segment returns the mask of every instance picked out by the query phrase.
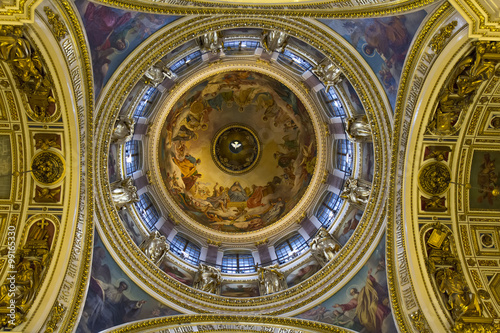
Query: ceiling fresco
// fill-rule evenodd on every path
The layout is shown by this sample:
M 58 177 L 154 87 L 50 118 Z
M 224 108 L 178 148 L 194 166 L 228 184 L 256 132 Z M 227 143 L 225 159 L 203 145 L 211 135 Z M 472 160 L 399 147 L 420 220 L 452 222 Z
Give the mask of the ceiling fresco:
M 191 88 L 182 96 L 169 113 L 161 131 L 158 155 L 161 175 L 164 183 L 173 199 L 192 219 L 210 228 L 225 232 L 245 232 L 258 230 L 274 223 L 287 214 L 300 200 L 307 188 L 315 168 L 316 154 L 316 141 L 313 127 L 305 106 L 288 87 L 272 78 L 256 72 L 242 71 L 233 71 L 215 75 Z
M 194 0 L 28 0 L 5 2 L 0 8 L 0 331 L 30 332 L 254 332 L 299 333 L 338 332 L 381 333 L 410 332 L 500 332 L 500 52 L 498 11 L 492 11 L 492 0 L 340 0 L 298 1 Z

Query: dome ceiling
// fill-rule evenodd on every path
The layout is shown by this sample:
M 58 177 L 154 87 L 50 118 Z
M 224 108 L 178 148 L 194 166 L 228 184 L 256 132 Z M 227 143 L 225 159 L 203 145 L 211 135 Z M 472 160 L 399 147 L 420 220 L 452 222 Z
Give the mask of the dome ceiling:
M 317 148 L 313 124 L 304 105 L 287 86 L 264 74 L 245 70 L 227 72 L 214 75 L 197 84 L 182 95 L 170 110 L 162 127 L 158 145 L 158 164 L 163 182 L 171 199 L 193 220 L 213 230 L 234 233 L 254 231 L 270 225 L 287 215 L 300 201 L 314 174 Z

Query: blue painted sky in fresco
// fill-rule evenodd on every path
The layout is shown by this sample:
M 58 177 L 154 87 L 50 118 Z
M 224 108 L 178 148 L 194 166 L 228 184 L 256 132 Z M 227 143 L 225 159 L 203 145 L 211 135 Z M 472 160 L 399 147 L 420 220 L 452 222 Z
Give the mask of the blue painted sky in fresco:
M 177 16 L 158 15 L 146 13 L 141 13 L 121 10 L 92 3 L 85 0 L 74 0 L 82 18 L 90 48 L 93 66 L 95 95 L 97 100 L 99 93 L 116 69 L 135 48 L 148 37 L 166 25 L 181 17 Z
M 367 62 L 377 76 L 380 82 L 383 86 L 394 112 L 396 101 L 396 97 L 404 62 L 410 45 L 416 32 L 428 13 L 424 10 L 416 12 L 404 15 L 390 17 L 349 20 L 345 19 L 321 19 L 320 21 L 335 31 L 349 42 L 361 55 Z
M 103 244 L 99 234 L 95 231 L 95 237 L 91 277 L 86 301 L 77 332 L 95 332 L 131 321 L 146 319 L 163 316 L 179 315 L 180 313 L 168 307 L 163 305 L 150 296 L 134 283 L 123 271 L 113 259 Z M 117 298 L 112 292 L 124 281 L 128 287 L 123 293 L 124 298 L 117 304 L 113 304 L 113 296 Z M 146 301 L 138 307 L 136 303 L 140 301 Z M 106 290 L 106 285 L 110 285 L 110 291 Z M 104 293 L 105 297 L 101 294 Z

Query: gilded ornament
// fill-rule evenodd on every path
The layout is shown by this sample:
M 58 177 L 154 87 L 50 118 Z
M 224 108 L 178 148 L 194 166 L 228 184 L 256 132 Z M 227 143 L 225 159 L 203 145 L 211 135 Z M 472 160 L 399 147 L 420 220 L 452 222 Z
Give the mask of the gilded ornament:
M 20 89 L 26 96 L 30 108 L 27 111 L 29 116 L 35 120 L 44 122 L 53 121 L 56 116 L 56 107 L 52 89 L 52 82 L 46 72 L 42 61 L 39 55 L 31 46 L 29 42 L 23 35 L 22 27 L 16 26 L 0 26 L 0 59 L 12 65 L 14 76 Z
M 482 83 L 492 78 L 496 65 L 500 59 L 500 51 L 499 42 L 475 42 L 475 47 L 474 51 L 459 62 L 441 90 L 438 98 L 439 102 L 436 110 L 427 127 L 428 132 L 435 135 L 452 135 L 458 132 L 464 120 L 464 113 L 472 102 L 477 91 Z
M 59 15 L 53 12 L 51 8 L 46 6 L 45 5 L 44 10 L 47 16 L 49 24 L 52 26 L 52 29 L 55 36 L 58 41 L 62 40 L 68 33 L 66 26 L 64 24 L 60 19 Z
M 57 302 L 53 307 L 51 311 L 49 323 L 48 321 L 45 331 L 45 333 L 52 333 L 56 331 L 58 325 L 67 309 L 66 306 L 62 305 L 61 303 Z
M 61 186 L 54 188 L 47 188 L 41 187 L 37 185 L 35 191 L 35 197 L 32 199 L 36 202 L 41 203 L 55 203 L 60 201 L 61 191 Z
M 111 143 L 123 144 L 131 140 L 133 136 L 134 130 L 135 121 L 133 118 L 123 117 L 119 117 L 115 123 L 115 127 L 111 136 Z
M 259 286 L 260 293 L 263 297 L 263 295 L 268 295 L 287 289 L 287 285 L 285 277 L 283 273 L 279 269 L 279 265 L 272 265 L 274 266 L 262 267 L 258 267 L 257 274 L 258 272 Z
M 372 141 L 372 132 L 366 115 L 362 116 L 359 116 L 355 118 L 347 118 L 346 123 L 346 127 L 345 131 L 348 139 L 353 142 L 361 142 Z
M 417 332 L 425 333 L 429 333 L 431 332 L 427 329 L 428 325 L 426 320 L 425 317 L 420 309 L 410 314 L 410 318 L 413 325 Z
M 127 205 L 139 201 L 139 198 L 137 194 L 137 188 L 133 184 L 133 180 L 131 176 L 123 180 L 119 180 L 110 184 L 112 201 L 117 209 L 121 209 Z
M 146 85 L 153 87 L 158 87 L 166 79 L 174 80 L 178 76 L 174 73 L 168 68 L 160 61 L 159 63 L 151 67 L 145 72 L 143 80 Z
M 423 196 L 421 196 L 421 200 L 422 208 L 423 211 L 436 212 L 443 212 L 447 211 L 446 204 L 446 197 L 432 196 L 431 198 L 427 198 Z
M 38 133 L 34 135 L 35 145 L 35 149 L 47 150 L 50 148 L 55 148 L 60 150 L 61 148 L 61 136 L 57 134 L 52 134 Z
M 165 257 L 169 249 L 169 245 L 166 241 L 165 236 L 160 235 L 160 233 L 156 230 L 150 233 L 148 238 L 143 241 L 138 247 L 143 251 L 147 258 L 151 260 L 155 265 L 159 265 Z
M 433 51 L 437 54 L 441 52 L 445 45 L 446 40 L 451 36 L 451 34 L 457 25 L 457 21 L 452 21 L 444 27 L 440 29 L 438 33 L 436 33 L 429 44 L 429 45 Z
M 315 67 L 311 70 L 323 84 L 327 92 L 330 88 L 336 85 L 341 81 L 341 75 L 342 73 L 338 65 L 335 64 L 330 60 L 326 58 L 322 61 Z
M 496 130 L 499 130 L 500 128 L 500 117 L 498 116 L 492 118 L 490 123 L 492 128 Z
M 321 266 L 325 266 L 328 262 L 334 258 L 340 249 L 340 245 L 333 237 L 326 229 L 322 227 L 318 231 L 316 235 L 312 240 L 310 244 L 311 253 Z
M 452 328 L 452 332 L 459 333 L 476 333 L 480 332 L 483 333 L 496 333 L 500 331 L 500 323 L 494 323 L 493 319 L 487 318 L 464 318 L 455 322 L 455 324 Z
M 219 53 L 223 51 L 224 45 L 222 33 L 219 31 L 213 31 L 204 34 L 196 39 L 201 51 L 204 52 L 210 52 L 213 54 Z
M 446 308 L 450 311 L 453 318 L 456 321 L 463 316 L 471 316 L 480 317 L 482 313 L 482 310 L 476 295 L 470 291 L 463 278 L 463 274 L 449 268 L 442 268 L 437 271 L 436 276 L 436 282 L 440 292 L 446 296 L 447 300 Z
M 419 186 L 422 191 L 426 194 L 434 196 L 439 195 L 443 193 L 449 188 L 451 179 L 450 174 L 449 168 L 444 163 L 438 162 L 434 162 L 424 166 L 420 171 L 418 176 Z
M 42 151 L 34 156 L 31 166 L 31 171 L 33 176 L 37 181 L 46 185 L 51 185 L 56 183 L 61 180 L 65 173 L 65 164 L 62 158 L 59 154 L 49 151 Z
M 344 188 L 340 195 L 341 198 L 346 200 L 352 204 L 356 204 L 362 206 L 367 205 L 370 194 L 370 189 L 367 187 L 358 185 L 358 179 L 350 178 L 345 181 Z
M 263 30 L 261 37 L 261 46 L 266 52 L 270 54 L 274 52 L 283 53 L 287 45 L 289 36 L 285 33 L 281 31 L 271 30 Z
M 194 277 L 193 283 L 193 287 L 202 291 L 218 295 L 220 294 L 221 284 L 221 273 L 219 269 L 215 267 L 200 263 L 198 267 L 198 270 Z
M 483 289 L 479 289 L 477 295 L 478 293 L 478 295 L 481 299 L 486 300 L 490 299 L 490 295 L 487 291 Z

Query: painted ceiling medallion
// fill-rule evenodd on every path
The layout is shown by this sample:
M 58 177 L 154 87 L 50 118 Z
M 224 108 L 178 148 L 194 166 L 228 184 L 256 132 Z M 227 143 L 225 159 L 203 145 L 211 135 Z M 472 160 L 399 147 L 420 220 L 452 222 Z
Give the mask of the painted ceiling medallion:
M 444 193 L 449 187 L 451 178 L 449 168 L 443 163 L 439 162 L 435 162 L 427 165 L 422 169 L 420 171 L 419 178 L 419 185 L 422 190 L 427 194 L 432 195 L 438 195 Z
M 250 171 L 257 165 L 261 152 L 260 144 L 255 132 L 247 126 L 236 124 L 232 124 L 220 130 L 216 135 L 212 145 L 212 157 L 217 166 L 226 173 L 236 175 L 240 175 Z
M 52 152 L 48 151 L 44 151 L 37 154 L 33 159 L 31 168 L 33 177 L 39 182 L 43 184 L 49 185 L 57 183 L 64 175 L 65 171 L 65 164 L 62 158 L 59 154 Z
M 264 74 L 252 71 L 237 70 L 220 73 L 216 73 L 187 90 L 170 109 L 161 129 L 158 156 L 158 163 L 163 182 L 172 201 L 192 220 L 216 231 L 239 233 L 259 230 L 272 224 L 284 217 L 300 202 L 312 178 L 316 163 L 317 145 L 312 121 L 303 103 L 286 85 Z

